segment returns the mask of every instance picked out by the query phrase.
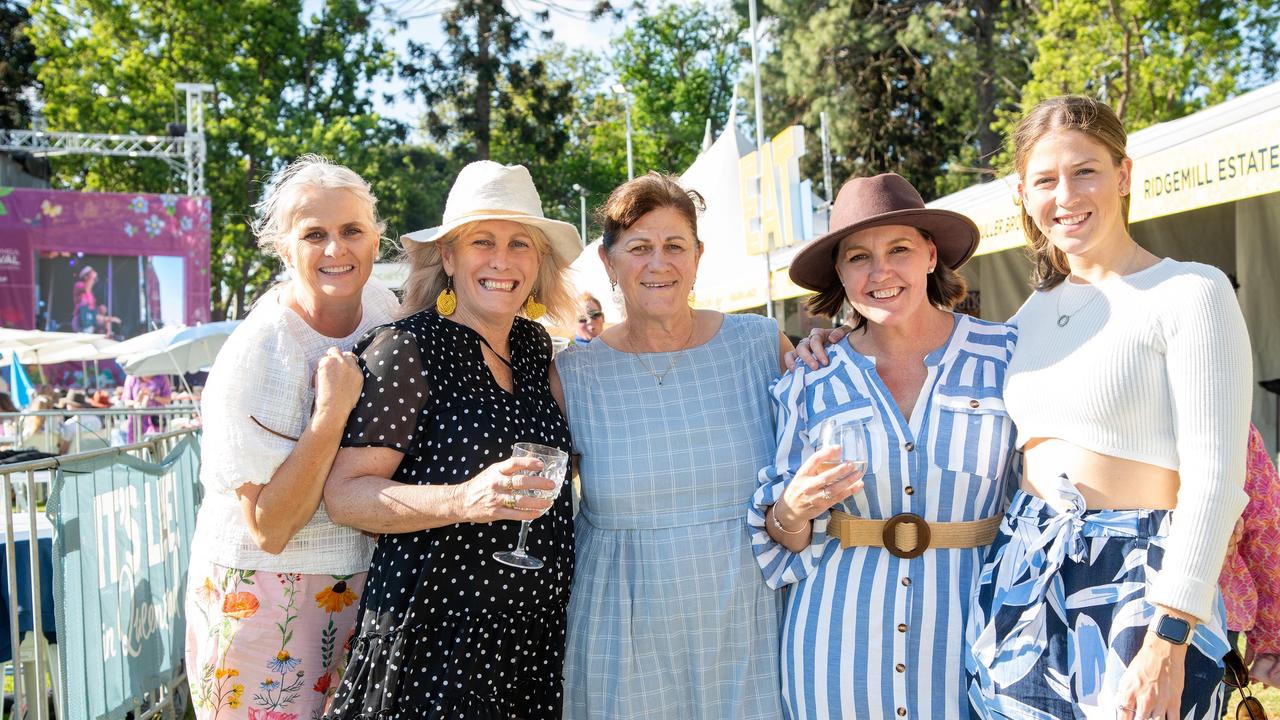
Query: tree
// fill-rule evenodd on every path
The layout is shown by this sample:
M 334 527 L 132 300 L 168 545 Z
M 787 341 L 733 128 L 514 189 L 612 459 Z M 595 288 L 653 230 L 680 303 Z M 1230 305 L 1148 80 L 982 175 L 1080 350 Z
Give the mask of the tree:
M 268 175 L 301 152 L 321 152 L 364 173 L 380 167 L 376 149 L 403 136 L 403 130 L 378 118 L 371 109 L 367 88 L 373 79 L 391 70 L 393 60 L 370 23 L 373 0 L 327 0 L 311 14 L 304 12 L 303 0 L 258 0 L 236 3 L 169 3 L 156 0 L 34 0 L 29 35 L 38 53 L 37 74 L 44 87 L 45 112 L 50 129 L 92 132 L 159 132 L 167 121 L 178 119 L 174 82 L 206 81 L 215 85 L 214 100 L 205 120 L 209 147 L 206 175 L 213 208 L 211 280 L 214 318 L 244 314 L 251 302 L 273 282 L 280 265 L 259 249 L 247 226 Z M 174 174 L 157 161 L 124 162 L 72 156 L 55 162 L 55 182 L 80 189 L 163 192 L 177 190 Z
M 768 0 L 768 8 L 772 12 L 774 50 L 762 61 L 767 130 L 772 133 L 791 123 L 819 128 L 821 112 L 827 112 L 834 176 L 840 179 L 889 171 L 901 173 L 926 192 L 943 172 L 946 161 L 963 143 L 965 129 L 944 123 L 946 107 L 930 87 L 931 57 L 921 55 L 905 41 L 913 15 L 925 12 L 931 4 L 926 0 L 856 0 L 838 5 L 818 1 Z M 805 158 L 804 173 L 820 177 L 821 157 L 811 151 Z
M 0 129 L 17 129 L 27 127 L 30 117 L 30 107 L 24 95 L 26 89 L 36 87 L 36 79 L 34 71 L 35 51 L 25 32 L 30 17 L 25 7 L 12 0 L 0 0 Z
M 433 138 L 450 145 L 454 155 L 463 154 L 479 159 L 490 159 L 495 107 L 507 107 L 519 98 L 522 112 L 502 114 L 502 132 L 519 135 L 525 141 L 538 143 L 548 157 L 555 157 L 568 137 L 562 128 L 561 115 L 570 95 L 570 87 L 551 78 L 544 63 L 538 58 L 527 59 L 525 52 L 529 37 L 525 23 L 500 0 L 458 0 L 441 15 L 446 39 L 442 48 L 436 50 L 412 40 L 408 46 L 409 60 L 400 64 L 400 74 L 410 85 L 408 96 L 425 104 L 425 128 Z M 552 3 L 544 2 L 544 9 L 537 14 L 535 22 L 547 22 Z M 597 17 L 612 10 L 607 3 L 599 3 L 592 14 Z M 543 36 L 550 40 L 551 31 L 542 29 Z
M 704 3 L 666 4 L 632 22 L 614 45 L 613 70 L 633 98 L 633 129 L 637 172 L 653 169 L 681 173 L 698 156 L 708 119 L 717 132 L 725 127 L 741 62 L 750 49 L 742 39 L 744 23 L 729 7 Z
M 1177 118 L 1273 79 L 1280 60 L 1277 50 L 1280 4 L 1273 0 L 1238 2 L 1231 0 L 1059 0 L 1045 7 L 1039 19 L 1040 36 L 1031 79 L 1023 91 L 1022 106 L 1027 109 L 1043 98 L 1069 93 L 1088 93 L 1110 104 L 1131 131 L 1158 122 Z M 1015 120 L 1012 112 L 1005 119 L 1007 125 Z

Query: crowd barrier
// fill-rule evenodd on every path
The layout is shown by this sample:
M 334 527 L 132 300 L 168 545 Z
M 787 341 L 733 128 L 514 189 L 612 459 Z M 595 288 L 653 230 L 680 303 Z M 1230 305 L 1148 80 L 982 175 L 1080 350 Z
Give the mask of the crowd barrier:
M 9 501 L 4 503 L 4 605 L 0 626 L 7 622 L 7 632 L 0 632 L 0 661 L 7 643 L 14 673 L 13 717 L 49 719 L 47 692 L 52 689 L 53 712 L 59 717 L 104 719 L 181 717 L 186 680 L 182 662 L 186 628 L 182 599 L 199 494 L 199 433 L 193 428 L 151 436 L 143 442 L 18 464 L 0 465 L 0 483 Z M 15 509 L 16 487 L 23 486 L 27 497 L 35 497 L 42 473 L 52 482 L 45 514 L 32 502 L 23 510 Z
M 0 448 L 30 448 L 56 454 L 64 420 L 72 417 L 97 418 L 91 422 L 82 421 L 71 425 L 73 431 L 68 452 L 77 453 L 108 447 L 116 447 L 143 440 L 148 417 L 152 418 L 151 425 L 159 427 L 163 432 L 198 426 L 198 408 L 193 404 L 173 404 L 154 408 L 122 408 L 49 410 L 34 412 L 0 413 Z M 43 419 L 38 430 L 32 431 L 38 417 Z

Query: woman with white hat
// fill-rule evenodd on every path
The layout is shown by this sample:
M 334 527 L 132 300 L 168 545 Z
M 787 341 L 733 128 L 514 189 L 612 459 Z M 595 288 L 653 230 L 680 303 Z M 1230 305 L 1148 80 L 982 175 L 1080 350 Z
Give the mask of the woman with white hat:
M 771 587 L 789 587 L 781 635 L 783 702 L 790 718 L 932 718 L 962 720 L 970 717 L 963 673 L 966 613 L 984 550 L 995 536 L 1011 486 L 1006 474 L 1013 453 L 1014 427 L 1003 407 L 1002 386 L 1017 338 L 1010 325 L 980 321 L 951 309 L 965 296 L 966 284 L 956 271 L 975 251 L 979 235 L 975 224 L 958 213 L 928 208 L 907 180 L 893 173 L 851 180 L 842 187 L 832 208 L 831 232 L 810 242 L 794 257 L 789 275 L 796 284 L 819 293 L 808 302 L 811 312 L 831 318 L 850 306 L 854 327 L 847 340 L 828 349 L 830 364 L 813 370 L 802 364 L 772 388 L 778 407 L 779 440 L 773 462 L 763 469 L 748 515 L 756 557 Z M 826 437 L 852 439 L 827 444 Z
M 378 329 L 356 346 L 365 381 L 325 490 L 326 506 L 338 521 L 379 535 L 347 667 L 330 718 L 560 718 L 565 616 L 574 569 L 572 510 L 568 492 L 551 501 L 529 496 L 529 491 L 554 491 L 554 481 L 534 476 L 544 465 L 533 457 L 512 458 L 513 443 L 529 442 L 569 451 L 569 431 L 550 386 L 551 340 L 536 319 L 547 313 L 563 322 L 577 310 L 563 273 L 582 248 L 574 226 L 545 218 L 527 169 L 482 161 L 466 165 L 450 190 L 442 226 L 404 235 L 411 270 L 401 319 Z M 522 522 L 541 518 L 527 534 L 527 553 L 545 562 L 539 570 L 508 567 L 493 556 L 516 545 Z

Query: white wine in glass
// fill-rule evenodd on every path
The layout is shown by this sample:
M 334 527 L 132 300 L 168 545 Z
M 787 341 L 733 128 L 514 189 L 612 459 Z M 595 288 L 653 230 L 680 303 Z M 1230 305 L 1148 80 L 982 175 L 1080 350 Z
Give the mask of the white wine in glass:
M 851 463 L 853 473 L 862 473 L 866 470 L 868 454 L 863 424 L 842 422 L 836 419 L 828 419 L 819 425 L 815 447 L 816 451 L 835 446 L 842 448 L 837 459 L 819 463 L 819 471 L 824 472 L 844 463 Z
M 520 442 L 513 445 L 512 457 L 535 457 L 543 462 L 543 469 L 535 473 L 522 473 L 529 477 L 536 476 L 552 480 L 557 484 L 553 490 L 530 489 L 524 488 L 516 490 L 512 494 L 549 500 L 554 500 L 562 488 L 567 470 L 569 457 L 567 453 L 559 449 L 533 443 Z M 527 536 L 530 526 L 530 521 L 522 521 L 517 546 L 513 550 L 496 552 L 492 556 L 503 564 L 526 569 L 538 569 L 544 566 L 543 560 L 528 554 L 525 550 Z

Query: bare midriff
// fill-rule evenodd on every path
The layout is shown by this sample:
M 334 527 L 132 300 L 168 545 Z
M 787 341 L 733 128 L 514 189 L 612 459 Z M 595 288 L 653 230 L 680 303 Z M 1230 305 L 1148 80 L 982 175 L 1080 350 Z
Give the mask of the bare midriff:
M 1059 476 L 1065 474 L 1082 495 L 1088 509 L 1175 509 L 1180 479 L 1176 471 L 1139 461 L 1109 456 L 1085 449 L 1067 441 L 1055 438 L 1033 438 L 1024 445 L 1024 463 L 1021 490 L 1046 500 L 1052 506 L 1063 510 L 1064 502 L 1054 490 Z

